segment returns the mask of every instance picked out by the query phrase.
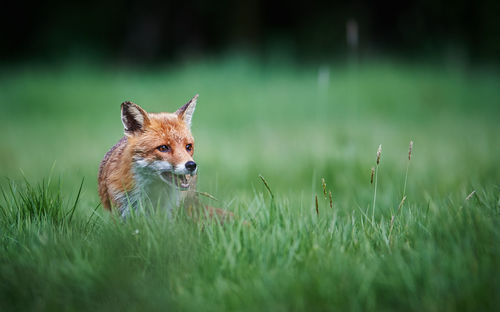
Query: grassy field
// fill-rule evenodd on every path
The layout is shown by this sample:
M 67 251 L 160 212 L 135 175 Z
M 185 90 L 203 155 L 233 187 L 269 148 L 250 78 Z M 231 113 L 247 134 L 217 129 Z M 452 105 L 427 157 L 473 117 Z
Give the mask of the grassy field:
M 145 69 L 77 64 L 56 66 L 14 66 L 0 72 L 0 188 L 0 310 L 183 310 L 187 311 L 396 310 L 426 311 L 495 310 L 500 304 L 500 121 L 500 72 L 483 68 L 436 64 L 410 64 L 382 61 L 351 64 L 332 63 L 322 66 L 261 63 L 245 58 L 232 58 Z M 200 167 L 198 190 L 212 194 L 218 200 L 204 199 L 206 203 L 233 211 L 239 219 L 222 227 L 210 222 L 195 223 L 180 212 L 170 221 L 163 212 L 135 216 L 124 222 L 117 222 L 98 206 L 96 175 L 102 155 L 122 136 L 119 105 L 129 99 L 150 111 L 173 111 L 197 93 L 201 94 L 193 120 L 196 149 L 195 158 Z M 370 176 L 379 143 L 383 148 L 377 173 L 376 204 Z M 323 192 L 322 177 L 332 194 L 333 208 Z M 414 140 L 411 162 L 407 160 L 409 140 Z M 274 199 L 259 178 L 259 174 L 266 178 Z M 251 226 L 242 225 L 243 220 L 251 221 Z

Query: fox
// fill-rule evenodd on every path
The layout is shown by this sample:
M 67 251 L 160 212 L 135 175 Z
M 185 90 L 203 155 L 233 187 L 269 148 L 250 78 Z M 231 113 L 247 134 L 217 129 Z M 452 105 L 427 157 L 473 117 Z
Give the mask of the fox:
M 107 210 L 117 209 L 120 215 L 125 218 L 142 203 L 149 204 L 167 210 L 170 214 L 174 208 L 180 206 L 184 200 L 189 199 L 189 205 L 201 206 L 196 196 L 196 183 L 198 166 L 194 159 L 195 143 L 191 130 L 192 117 L 195 110 L 198 98 L 198 94 L 173 113 L 149 113 L 133 102 L 126 101 L 121 104 L 121 119 L 124 130 L 124 136 L 105 155 L 99 166 L 98 179 L 98 191 L 102 206 Z M 225 215 L 220 209 L 204 207 L 210 215 L 214 214 Z

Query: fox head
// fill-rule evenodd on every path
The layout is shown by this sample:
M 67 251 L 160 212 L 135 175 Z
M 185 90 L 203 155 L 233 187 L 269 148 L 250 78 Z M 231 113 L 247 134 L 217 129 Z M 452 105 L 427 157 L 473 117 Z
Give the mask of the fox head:
M 191 130 L 191 120 L 197 102 L 198 94 L 174 113 L 148 113 L 138 105 L 128 101 L 121 104 L 121 117 L 130 150 L 132 157 L 132 167 L 135 173 L 144 178 L 158 177 L 165 182 L 180 189 L 187 189 L 192 176 L 196 175 L 197 165 L 193 159 L 195 145 Z

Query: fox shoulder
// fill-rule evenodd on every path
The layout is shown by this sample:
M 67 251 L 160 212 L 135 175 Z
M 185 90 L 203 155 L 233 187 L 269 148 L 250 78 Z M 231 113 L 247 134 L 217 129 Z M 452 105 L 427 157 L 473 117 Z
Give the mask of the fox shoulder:
M 104 208 L 109 209 L 111 208 L 112 197 L 110 193 L 110 181 L 112 177 L 116 171 L 116 167 L 121 163 L 120 159 L 128 143 L 127 137 L 125 136 L 120 139 L 120 141 L 111 148 L 105 155 L 99 166 L 98 181 L 99 195 Z

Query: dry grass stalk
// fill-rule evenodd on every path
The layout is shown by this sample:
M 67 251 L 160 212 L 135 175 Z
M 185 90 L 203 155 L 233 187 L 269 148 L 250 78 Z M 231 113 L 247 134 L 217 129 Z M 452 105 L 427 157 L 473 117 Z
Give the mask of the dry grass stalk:
M 321 184 L 323 187 L 323 195 L 325 198 L 326 200 L 326 183 L 325 178 L 321 178 Z
M 376 166 L 374 176 L 375 180 L 374 191 L 373 201 L 372 212 L 372 223 L 374 220 L 374 215 L 376 204 L 377 189 L 378 181 L 378 170 L 380 162 L 381 155 L 382 149 L 382 145 L 380 144 L 377 150 L 376 156 Z
M 476 190 L 473 190 L 465 199 L 467 202 L 476 192 Z
M 411 155 L 413 147 L 413 142 L 411 139 L 409 145 L 408 159 L 405 176 L 403 191 L 403 197 L 406 197 L 406 192 L 407 182 L 409 167 L 411 159 Z
M 329 193 L 329 198 L 330 208 L 334 209 L 333 208 L 333 204 L 332 193 L 331 191 L 329 191 L 328 195 Z
M 411 160 L 411 155 L 413 147 L 413 141 L 411 140 L 409 144 L 408 160 Z
M 392 215 L 391 219 L 389 235 L 389 242 L 390 244 L 392 232 L 396 215 L 398 215 L 398 214 L 406 199 L 406 197 L 405 195 L 402 199 L 402 200 L 399 205 L 395 215 Z
M 408 196 L 404 196 L 398 207 L 398 209 L 396 213 L 397 214 L 403 205 L 407 197 Z
M 271 190 L 268 183 L 265 178 L 261 175 L 259 175 L 259 177 L 262 181 L 270 194 L 272 199 L 274 199 L 274 195 Z
M 382 149 L 382 145 L 380 144 L 378 148 L 377 153 L 376 164 L 379 165 L 381 156 Z
M 195 193 L 199 193 L 198 194 L 211 199 L 217 201 L 219 200 L 212 195 L 206 192 L 197 192 Z
M 373 184 L 373 180 L 375 171 L 375 169 L 373 166 L 371 169 L 371 174 L 370 183 Z
M 315 195 L 315 204 L 316 214 L 319 216 L 318 200 L 318 199 L 317 195 Z

